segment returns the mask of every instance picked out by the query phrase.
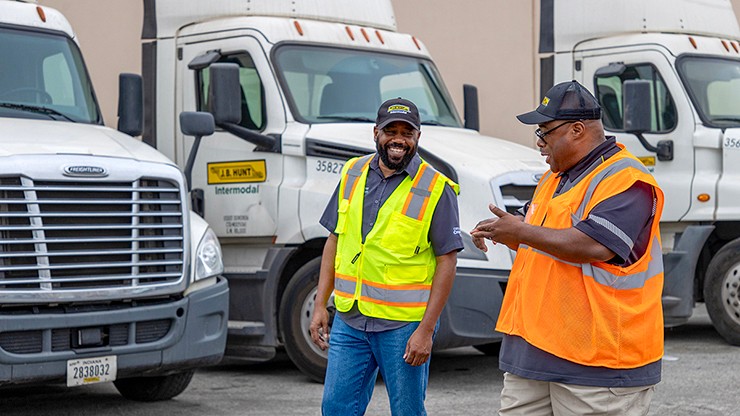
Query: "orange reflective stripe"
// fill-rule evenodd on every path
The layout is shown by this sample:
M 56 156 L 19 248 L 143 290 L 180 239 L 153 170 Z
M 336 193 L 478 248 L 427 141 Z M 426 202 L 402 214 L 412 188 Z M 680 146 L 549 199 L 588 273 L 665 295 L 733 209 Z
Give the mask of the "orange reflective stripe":
M 353 181 L 353 182 L 349 197 L 348 199 L 351 200 L 353 196 L 359 182 L 360 182 L 359 177 Z M 360 170 L 364 172 L 367 167 L 372 159 L 372 157 L 368 157 L 364 164 Z M 358 161 L 360 160 L 359 158 Z M 353 166 L 354 168 L 354 163 Z
M 413 182 L 412 187 L 407 197 L 401 212 L 402 214 L 414 219 L 421 220 L 424 216 L 426 208 L 430 200 L 431 195 L 440 174 L 432 169 L 426 169 L 430 166 L 426 163 L 422 163 L 417 172 Z
M 422 163 L 417 171 L 414 181 L 412 184 L 412 189 L 418 186 L 418 182 L 422 179 L 423 173 L 426 169 L 428 165 L 424 163 Z M 413 192 L 409 192 L 401 212 L 402 214 L 406 215 L 409 206 L 414 196 Z
M 362 296 L 361 295 L 360 300 L 376 304 L 383 305 L 399 307 L 426 307 L 428 303 L 424 302 L 395 302 L 383 301 Z
M 356 283 L 357 281 L 357 277 L 353 276 L 340 274 L 335 272 L 335 278 L 337 278 L 348 281 Z
M 353 298 L 353 295 L 335 289 L 334 292 L 335 296 L 338 296 L 348 298 Z
M 423 202 L 422 207 L 418 216 L 418 217 L 415 219 L 420 220 L 424 217 L 425 211 L 427 207 L 430 200 L 430 198 L 426 197 Z M 439 178 L 440 174 L 436 173 L 429 186 L 427 190 L 428 190 L 430 194 L 434 187 L 438 178 Z

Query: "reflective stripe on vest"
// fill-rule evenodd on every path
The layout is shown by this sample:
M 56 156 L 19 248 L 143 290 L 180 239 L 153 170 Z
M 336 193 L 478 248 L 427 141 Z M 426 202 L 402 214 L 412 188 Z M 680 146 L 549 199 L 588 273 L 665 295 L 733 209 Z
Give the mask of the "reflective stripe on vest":
M 651 251 L 651 260 L 648 264 L 648 268 L 644 271 L 630 274 L 623 274 L 617 275 L 600 268 L 594 266 L 590 263 L 579 264 L 563 260 L 543 251 L 522 245 L 522 249 L 529 249 L 538 254 L 549 258 L 554 261 L 573 267 L 581 268 L 584 276 L 594 279 L 596 283 L 616 289 L 635 289 L 644 287 L 646 281 L 651 278 L 663 273 L 662 251 L 657 237 L 653 239 Z
M 434 187 L 439 176 L 439 174 L 429 167 L 427 163 L 422 163 L 419 168 L 419 172 L 417 172 L 411 191 L 408 195 L 402 213 L 407 216 L 419 220 L 423 217 L 431 195 L 431 192 Z
M 355 189 L 363 172 L 370 162 L 374 155 L 371 154 L 354 160 L 347 172 L 347 180 L 344 184 L 344 188 L 342 194 L 342 199 L 350 200 L 354 194 Z M 355 168 L 359 165 L 359 169 Z
M 339 273 L 335 273 L 335 280 L 334 285 L 335 295 L 347 297 L 352 298 L 356 290 L 356 285 L 357 281 L 356 277 L 338 274 Z

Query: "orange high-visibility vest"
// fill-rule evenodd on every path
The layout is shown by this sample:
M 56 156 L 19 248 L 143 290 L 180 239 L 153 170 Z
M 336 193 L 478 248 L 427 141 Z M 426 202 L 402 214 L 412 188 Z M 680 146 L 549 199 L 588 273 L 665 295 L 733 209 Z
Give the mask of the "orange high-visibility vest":
M 645 253 L 637 262 L 625 267 L 604 263 L 575 264 L 525 245 L 519 246 L 509 279 L 496 330 L 507 334 L 520 336 L 533 346 L 559 357 L 578 364 L 619 369 L 635 368 L 657 361 L 663 355 L 663 320 L 661 300 L 663 285 L 663 268 L 659 229 L 659 222 L 663 207 L 663 194 L 652 176 L 640 162 L 620 145 L 622 150 L 605 161 L 570 189 L 553 198 L 560 179 L 549 171 L 540 180 L 525 220 L 528 224 L 556 229 L 566 229 L 589 217 L 590 211 L 599 203 L 628 189 L 638 180 L 653 186 L 655 199 L 650 239 Z
M 415 175 L 406 177 L 391 194 L 381 207 L 374 225 L 362 244 L 362 217 L 365 184 L 372 155 L 349 160 L 343 169 L 339 190 L 338 219 L 335 232 L 338 236 L 335 264 L 335 305 L 338 311 L 348 312 L 356 300 L 361 313 L 366 316 L 401 321 L 420 321 L 426 309 L 436 265 L 436 258 L 428 238 L 428 233 L 434 211 L 447 182 L 458 192 L 458 186 L 423 161 Z

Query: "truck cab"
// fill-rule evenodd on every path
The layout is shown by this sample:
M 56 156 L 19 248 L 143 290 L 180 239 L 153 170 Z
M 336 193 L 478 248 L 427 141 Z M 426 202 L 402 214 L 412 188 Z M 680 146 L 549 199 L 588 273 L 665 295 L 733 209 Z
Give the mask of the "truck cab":
M 65 381 L 68 387 L 111 381 L 126 398 L 147 401 L 170 399 L 185 390 L 197 367 L 217 363 L 222 357 L 226 339 L 228 292 L 217 236 L 202 219 L 190 212 L 183 173 L 170 159 L 133 137 L 141 132 L 141 79 L 137 76 L 122 75 L 121 132 L 105 127 L 73 30 L 63 15 L 54 9 L 34 4 L 1 0 L 0 5 L 0 221 L 0 385 Z
M 252 1 L 246 9 L 227 2 L 161 1 L 145 2 L 143 66 L 147 107 L 144 140 L 183 165 L 192 152 L 194 140 L 178 135 L 176 115 L 183 111 L 213 111 L 219 131 L 201 140 L 192 170 L 195 206 L 203 206 L 202 214 L 218 235 L 223 249 L 226 275 L 232 290 L 227 354 L 255 360 L 272 358 L 277 347 L 284 346 L 296 365 L 315 380 L 323 379 L 326 357 L 310 340 L 308 329 L 315 296 L 321 252 L 328 233 L 318 221 L 340 178 L 341 168 L 348 158 L 375 152 L 372 132 L 379 105 L 388 98 L 405 97 L 419 106 L 422 123 L 419 155 L 461 186 L 459 198 L 461 229 L 466 249 L 459 254 L 456 280 L 435 341 L 436 348 L 472 345 L 491 352 L 501 337 L 493 331 L 514 253 L 500 245 L 485 254 L 474 247 L 468 232 L 483 218 L 492 216 L 487 207 L 492 202 L 513 212 L 530 198 L 540 174 L 548 169 L 537 151 L 477 132 L 470 98 L 466 121 L 461 118 L 425 45 L 412 35 L 397 32 L 390 1 L 355 2 L 350 5 L 341 1 Z M 210 71 L 216 63 L 238 66 L 239 122 L 219 122 L 218 96 L 227 93 Z
M 712 321 L 719 333 L 731 344 L 740 345 L 740 299 L 738 295 L 740 263 L 740 189 L 737 182 L 740 153 L 740 102 L 736 99 L 740 91 L 740 31 L 730 1 L 715 0 L 704 2 L 680 1 L 622 2 L 618 3 L 570 1 L 566 4 L 542 0 L 542 25 L 540 33 L 540 63 L 543 88 L 559 80 L 576 79 L 592 90 L 603 107 L 603 121 L 607 134 L 615 136 L 654 174 L 665 195 L 666 202 L 660 226 L 665 263 L 664 314 L 667 327 L 685 323 L 691 315 L 695 302 L 705 302 Z M 627 85 L 636 81 L 646 82 L 649 91 L 644 100 L 631 99 Z M 649 117 L 648 124 L 638 131 L 632 130 L 630 115 L 636 112 Z M 599 10 L 597 15 L 586 10 Z

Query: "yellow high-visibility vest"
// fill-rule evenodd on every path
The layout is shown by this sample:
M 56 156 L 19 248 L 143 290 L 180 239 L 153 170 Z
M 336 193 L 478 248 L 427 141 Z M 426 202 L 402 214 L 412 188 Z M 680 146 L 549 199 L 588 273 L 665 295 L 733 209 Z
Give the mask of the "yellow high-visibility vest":
M 628 189 L 639 180 L 654 188 L 654 208 L 650 239 L 645 253 L 633 264 L 623 267 L 602 262 L 581 264 L 564 261 L 552 255 L 524 245 L 519 246 L 509 279 L 496 330 L 507 334 L 520 336 L 533 346 L 574 363 L 618 369 L 636 368 L 657 361 L 663 355 L 663 318 L 661 300 L 663 285 L 663 267 L 659 228 L 664 199 L 663 194 L 653 177 L 640 162 L 620 145 L 622 150 L 605 161 L 572 188 L 554 197 L 560 178 L 548 171 L 539 182 L 525 219 L 528 224 L 556 229 L 568 228 L 585 219 L 597 204 Z
M 337 310 L 344 312 L 349 311 L 356 300 L 361 313 L 366 316 L 401 321 L 420 321 L 425 311 L 436 266 L 436 258 L 428 238 L 428 234 L 433 214 L 447 182 L 459 193 L 459 186 L 437 171 L 423 160 L 415 176 L 406 176 L 380 208 L 376 222 L 362 244 L 362 217 L 365 184 L 373 154 L 348 161 L 343 168 L 339 191 L 338 218 L 335 232 L 338 236 L 335 264 L 335 303 Z

